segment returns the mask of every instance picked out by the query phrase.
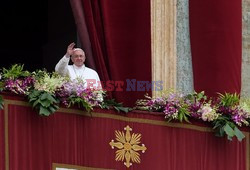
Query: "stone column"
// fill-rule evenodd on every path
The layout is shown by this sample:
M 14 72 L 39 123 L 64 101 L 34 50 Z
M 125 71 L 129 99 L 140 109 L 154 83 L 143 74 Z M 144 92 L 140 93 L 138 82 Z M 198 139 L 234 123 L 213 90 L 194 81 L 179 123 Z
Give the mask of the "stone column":
M 243 28 L 242 33 L 242 71 L 242 83 L 241 96 L 249 98 L 250 96 L 250 0 L 243 0 L 242 3 L 242 24 Z
M 193 92 L 194 91 L 193 82 L 192 59 L 191 54 L 190 40 L 189 23 L 189 1 L 187 0 L 177 0 L 177 24 L 176 22 L 177 28 L 177 86 L 176 86 L 178 90 L 182 92 L 184 94 L 188 94 Z
M 190 45 L 189 39 L 188 4 L 188 0 L 151 0 L 151 37 L 152 59 L 152 81 L 163 81 L 163 90 L 173 89 L 186 93 L 193 91 L 193 87 L 192 70 L 191 62 Z M 153 96 L 159 96 L 161 92 L 157 91 L 153 91 Z

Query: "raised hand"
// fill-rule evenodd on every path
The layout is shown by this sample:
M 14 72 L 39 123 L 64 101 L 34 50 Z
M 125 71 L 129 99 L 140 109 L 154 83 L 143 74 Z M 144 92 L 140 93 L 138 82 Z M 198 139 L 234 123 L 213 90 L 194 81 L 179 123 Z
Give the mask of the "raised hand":
M 73 50 L 74 50 L 75 43 L 74 42 L 72 43 L 67 47 L 67 51 L 66 56 L 69 57 L 73 54 Z

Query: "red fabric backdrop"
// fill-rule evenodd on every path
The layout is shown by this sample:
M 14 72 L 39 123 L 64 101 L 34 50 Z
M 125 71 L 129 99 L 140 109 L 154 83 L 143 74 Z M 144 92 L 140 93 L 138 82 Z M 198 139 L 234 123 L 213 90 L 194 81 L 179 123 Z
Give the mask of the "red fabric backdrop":
M 116 91 L 112 94 L 118 101 L 122 101 L 126 105 L 133 106 L 136 100 L 136 99 L 143 98 L 145 91 L 137 91 L 127 92 L 126 89 L 127 79 L 135 79 L 138 81 L 151 81 L 151 40 L 150 25 L 150 0 L 128 0 L 124 1 L 118 0 L 81 0 L 83 7 L 79 7 L 79 0 L 71 0 L 71 4 L 78 30 L 78 32 L 81 32 L 81 24 L 86 21 L 94 58 L 96 62 L 96 67 L 99 74 L 103 81 L 111 80 L 116 81 L 123 81 L 124 83 L 122 91 Z M 85 21 L 83 21 L 80 12 L 84 13 Z M 85 39 L 80 39 L 83 44 Z M 120 90 L 118 87 L 116 90 Z
M 196 91 L 205 91 L 210 96 L 215 96 L 217 92 L 223 93 L 225 92 L 236 93 L 234 92 L 240 93 L 241 87 L 241 76 L 242 30 L 242 13 L 241 0 L 189 0 L 190 29 L 191 49 L 192 54 L 194 78 L 194 87 Z
M 4 141 L 5 143 L 4 132 L 4 111 L 2 110 L 0 110 L 0 169 L 3 170 L 5 169 L 5 147 L 4 143 L 5 145 Z
M 134 112 L 123 116 L 111 111 L 100 110 L 94 113 L 92 118 L 81 115 L 57 112 L 49 117 L 40 117 L 31 108 L 31 107 L 9 104 L 8 120 L 9 142 L 9 170 L 50 170 L 53 163 L 67 164 L 98 168 L 123 169 L 127 169 L 122 162 L 115 161 L 115 150 L 111 149 L 109 143 L 113 138 L 115 141 L 115 130 L 124 131 L 124 127 L 128 125 L 132 128 L 131 134 L 136 133 L 142 134 L 140 145 L 144 143 L 147 148 L 146 153 L 140 153 L 141 164 L 133 163 L 130 169 L 156 170 L 160 170 L 164 169 L 169 170 L 213 170 L 217 169 L 224 170 L 246 170 L 247 163 L 246 142 L 245 138 L 241 143 L 235 140 L 230 142 L 225 138 L 216 138 L 213 133 L 203 130 L 207 128 L 198 125 L 191 129 L 183 125 L 173 123 L 172 126 L 163 121 L 163 115 L 154 115 Z

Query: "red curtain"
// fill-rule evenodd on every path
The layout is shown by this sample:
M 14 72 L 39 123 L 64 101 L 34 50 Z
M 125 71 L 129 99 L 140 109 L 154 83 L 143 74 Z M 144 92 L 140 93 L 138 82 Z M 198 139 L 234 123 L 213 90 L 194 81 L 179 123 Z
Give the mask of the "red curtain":
M 54 126 L 53 121 L 48 121 L 53 119 L 51 117 L 47 118 L 43 117 L 33 114 L 32 115 L 33 111 L 31 107 L 17 106 L 9 105 L 8 109 L 9 109 L 8 117 L 9 121 L 8 123 L 9 131 L 9 170 L 51 170 L 52 152 L 53 132 Z
M 4 127 L 4 110 L 2 110 L 4 109 L 0 110 L 0 169 L 3 170 L 5 169 L 5 142 Z
M 75 18 L 75 22 L 77 26 L 78 33 L 79 39 L 81 43 L 81 47 L 85 52 L 85 54 L 87 57 L 86 63 L 88 67 L 93 68 L 91 69 L 96 69 L 96 67 L 92 52 L 92 50 L 89 36 L 86 23 L 85 21 L 85 17 L 83 11 L 82 13 L 83 9 L 82 2 L 79 0 L 71 0 L 71 5 L 73 10 L 73 14 Z
M 146 153 L 137 152 L 140 153 L 141 164 L 133 163 L 130 169 L 160 170 L 164 169 L 169 170 L 212 170 L 216 169 L 225 170 L 245 170 L 247 165 L 246 139 L 241 142 L 234 140 L 230 142 L 225 138 L 216 138 L 213 133 L 200 130 L 194 130 L 187 128 L 183 125 L 178 127 L 163 126 L 163 115 L 152 115 L 143 113 L 131 113 L 125 116 L 119 115 L 111 111 L 97 110 L 100 114 L 93 114 L 93 117 L 88 117 L 71 113 L 56 113 L 48 117 L 40 117 L 29 107 L 25 106 L 9 105 L 9 127 L 9 162 L 10 170 L 50 170 L 53 163 L 69 164 L 96 168 L 127 169 L 122 162 L 115 161 L 115 153 L 116 149 L 113 150 L 109 144 L 112 139 L 115 140 L 115 130 L 124 131 L 124 127 L 128 125 L 132 128 L 131 134 L 136 133 L 142 134 L 139 146 L 144 143 L 147 148 Z M 196 125 L 197 129 L 202 129 L 203 127 Z M 152 121 L 157 121 L 161 123 L 152 123 Z
M 83 7 L 75 4 L 79 4 L 79 0 L 71 0 L 71 4 L 79 33 L 82 31 L 80 26 L 82 22 L 86 22 L 92 48 L 93 56 L 96 62 L 96 68 L 102 80 L 106 81 L 110 80 L 115 81 L 121 81 L 125 84 L 121 84 L 122 89 L 116 84 L 110 83 L 117 87 L 114 87 L 113 97 L 122 102 L 126 105 L 133 106 L 136 100 L 143 97 L 146 92 L 144 91 L 137 90 L 137 85 L 135 89 L 127 89 L 126 85 L 131 82 L 132 78 L 138 81 L 151 81 L 151 43 L 150 39 L 151 35 L 150 30 L 150 0 L 129 0 L 125 1 L 117 0 L 119 1 L 109 0 L 81 0 Z M 85 21 L 83 18 L 79 19 L 80 11 L 85 15 Z
M 194 78 L 194 87 L 196 91 L 205 91 L 210 96 L 216 96 L 216 92 L 222 93 L 226 92 L 231 93 L 240 93 L 241 89 L 241 80 L 242 34 L 242 13 L 241 0 L 189 0 L 190 29 L 191 49 L 192 54 Z

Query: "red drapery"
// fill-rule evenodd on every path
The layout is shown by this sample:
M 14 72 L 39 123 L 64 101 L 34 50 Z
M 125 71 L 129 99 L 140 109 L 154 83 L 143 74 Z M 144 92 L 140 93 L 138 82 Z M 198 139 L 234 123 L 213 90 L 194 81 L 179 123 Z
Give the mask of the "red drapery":
M 190 0 L 189 3 L 190 25 L 190 33 L 192 57 L 194 77 L 194 87 L 196 91 L 205 91 L 210 96 L 215 96 L 217 92 L 224 93 L 224 92 L 233 93 L 240 93 L 241 87 L 241 76 L 242 30 L 242 13 L 241 0 Z
M 4 141 L 5 139 L 4 134 L 5 136 L 4 129 L 4 111 L 2 110 L 0 110 L 0 169 L 4 170 L 5 168 L 5 141 Z
M 122 101 L 126 105 L 133 106 L 136 100 L 137 99 L 142 98 L 146 92 L 144 91 L 137 90 L 137 85 L 135 89 L 127 89 L 126 87 L 127 83 L 131 83 L 132 78 L 138 81 L 151 81 L 151 62 L 150 19 L 150 0 L 131 0 L 125 1 L 103 0 L 71 0 L 71 4 L 78 30 L 78 32 L 82 32 L 81 27 L 82 23 L 86 21 L 94 58 L 96 62 L 96 68 L 102 80 L 122 81 L 124 84 L 120 85 L 124 88 L 117 88 L 118 84 L 114 84 L 115 86 L 113 95 L 118 101 Z M 81 12 L 84 13 L 85 21 L 83 18 Z M 79 5 L 81 1 L 82 6 Z M 81 40 L 83 44 L 83 39 L 81 39 Z
M 26 104 L 22 102 L 13 100 L 15 101 L 7 101 L 8 113 L 8 131 L 9 159 L 9 170 L 48 170 L 52 169 L 52 163 L 56 163 L 74 165 L 96 168 L 117 169 L 126 169 L 123 163 L 115 161 L 115 152 L 117 149 L 112 150 L 109 143 L 112 139 L 116 141 L 115 130 L 124 131 L 124 127 L 128 125 L 132 128 L 131 134 L 136 133 L 142 134 L 139 146 L 144 143 L 147 148 L 145 153 L 137 152 L 140 153 L 141 164 L 133 163 L 130 169 L 160 170 L 164 169 L 169 170 L 212 170 L 216 169 L 225 170 L 246 170 L 249 166 L 249 133 L 246 133 L 246 138 L 241 142 L 236 141 L 235 139 L 231 142 L 224 138 L 217 138 L 205 124 L 198 122 L 193 122 L 193 125 L 174 123 L 166 123 L 163 119 L 163 115 L 156 115 L 134 112 L 127 115 L 118 115 L 114 111 L 97 110 L 92 113 L 92 117 L 87 114 L 83 115 L 78 115 L 84 113 L 77 110 L 64 109 L 48 117 L 41 117 L 36 113 Z

